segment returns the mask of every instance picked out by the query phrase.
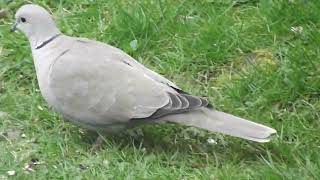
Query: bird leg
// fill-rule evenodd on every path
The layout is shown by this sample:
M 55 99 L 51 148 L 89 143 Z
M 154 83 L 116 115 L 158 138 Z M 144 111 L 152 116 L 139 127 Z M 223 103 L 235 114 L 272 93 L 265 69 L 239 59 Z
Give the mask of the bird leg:
M 89 150 L 92 152 L 94 152 L 98 150 L 99 147 L 100 149 L 101 145 L 103 145 L 105 143 L 105 139 L 102 135 L 98 133 L 98 136 L 95 141 L 92 145 L 91 149 Z

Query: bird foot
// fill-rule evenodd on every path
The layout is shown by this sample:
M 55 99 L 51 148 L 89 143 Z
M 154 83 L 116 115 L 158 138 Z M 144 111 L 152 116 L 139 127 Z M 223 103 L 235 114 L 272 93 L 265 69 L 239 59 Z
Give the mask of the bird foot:
M 103 136 L 99 134 L 97 138 L 94 143 L 93 142 L 91 149 L 89 150 L 93 153 L 97 151 L 101 146 L 102 145 L 105 143 L 105 138 Z

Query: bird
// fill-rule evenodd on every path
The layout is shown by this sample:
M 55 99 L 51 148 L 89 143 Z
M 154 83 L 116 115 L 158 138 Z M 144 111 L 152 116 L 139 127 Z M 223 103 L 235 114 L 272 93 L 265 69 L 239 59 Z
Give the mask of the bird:
M 50 107 L 56 112 L 60 113 L 65 119 L 85 129 L 101 133 L 117 133 L 141 124 L 164 123 L 175 123 L 207 130 L 261 143 L 269 142 L 276 133 L 275 129 L 215 109 L 207 99 L 202 97 L 193 95 L 184 91 L 174 83 L 154 71 L 149 69 L 122 50 L 102 42 L 77 37 L 73 37 L 63 34 L 57 26 L 51 14 L 44 8 L 35 4 L 27 4 L 20 7 L 15 14 L 15 22 L 10 31 L 20 30 L 28 38 L 32 53 L 38 83 L 41 94 Z

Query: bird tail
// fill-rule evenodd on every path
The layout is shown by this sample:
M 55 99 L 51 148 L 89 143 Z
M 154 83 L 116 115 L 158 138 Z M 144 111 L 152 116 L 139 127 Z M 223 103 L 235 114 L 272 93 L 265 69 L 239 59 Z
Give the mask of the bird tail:
M 245 139 L 263 143 L 264 142 L 269 142 L 272 135 L 276 133 L 276 130 L 266 126 L 229 114 L 211 109 L 207 108 L 201 108 L 201 109 L 184 113 L 171 115 L 163 117 L 162 120 L 196 127 L 204 129 L 215 132 L 217 132 Z

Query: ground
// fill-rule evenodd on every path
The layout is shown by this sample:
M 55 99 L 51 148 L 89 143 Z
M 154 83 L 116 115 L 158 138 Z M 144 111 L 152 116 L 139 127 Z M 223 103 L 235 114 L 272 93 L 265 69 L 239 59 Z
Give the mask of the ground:
M 58 114 L 53 113 L 40 95 L 35 74 L 29 43 L 21 33 L 9 33 L 9 29 L 14 20 L 14 12 L 23 4 L 22 0 L 11 1 L 5 0 L 0 2 L 2 10 L 0 20 L 0 179 L 177 179 L 317 179 L 320 175 L 320 47 L 320 5 L 318 0 L 276 0 L 272 1 L 246 0 L 137 0 L 133 1 L 119 0 L 99 1 L 85 0 L 65 1 L 33 0 L 51 11 L 58 25 L 65 34 L 90 38 L 105 42 L 122 49 L 142 63 L 173 81 L 186 91 L 194 94 L 208 97 L 216 109 L 250 119 L 277 129 L 279 135 L 269 143 L 261 144 L 191 128 L 174 125 L 149 125 L 114 136 L 106 137 L 106 143 L 96 151 L 90 151 L 94 137 L 80 128 L 62 120 Z

